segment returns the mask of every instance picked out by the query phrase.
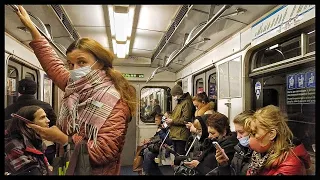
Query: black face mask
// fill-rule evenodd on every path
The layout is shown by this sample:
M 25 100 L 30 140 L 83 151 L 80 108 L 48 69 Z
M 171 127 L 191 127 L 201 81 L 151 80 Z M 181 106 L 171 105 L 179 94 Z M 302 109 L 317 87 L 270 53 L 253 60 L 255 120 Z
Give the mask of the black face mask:
M 205 138 L 207 139 L 203 139 L 205 140 L 203 141 L 201 150 L 204 150 L 210 148 L 212 145 L 213 140 L 212 140 L 208 138 Z

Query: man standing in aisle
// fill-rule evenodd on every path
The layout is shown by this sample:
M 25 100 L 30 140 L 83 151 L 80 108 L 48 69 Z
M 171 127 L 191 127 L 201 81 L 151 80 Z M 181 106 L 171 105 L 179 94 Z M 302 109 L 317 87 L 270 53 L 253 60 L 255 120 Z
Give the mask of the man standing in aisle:
M 169 136 L 173 143 L 174 150 L 180 155 L 184 155 L 186 152 L 185 148 L 186 142 L 190 134 L 189 130 L 187 129 L 185 125 L 187 122 L 191 122 L 193 117 L 193 106 L 192 99 L 189 93 L 188 92 L 184 93 L 183 92 L 182 87 L 176 84 L 172 89 L 170 93 L 175 101 L 177 101 L 177 104 L 172 113 L 172 114 L 171 118 L 167 118 L 166 122 L 170 127 L 170 132 Z

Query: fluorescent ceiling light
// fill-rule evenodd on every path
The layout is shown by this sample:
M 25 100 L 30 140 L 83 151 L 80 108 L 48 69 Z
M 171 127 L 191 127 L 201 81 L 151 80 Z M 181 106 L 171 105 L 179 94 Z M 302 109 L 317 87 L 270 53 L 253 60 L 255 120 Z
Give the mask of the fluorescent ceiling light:
M 127 29 L 131 28 L 129 27 L 128 26 L 129 21 L 128 14 L 126 13 L 114 13 L 115 27 L 116 34 L 115 37 L 117 41 L 126 41 L 127 39 Z
M 118 5 L 114 6 L 110 5 L 108 7 L 109 12 L 110 26 L 112 38 L 112 42 L 114 53 L 115 54 L 116 54 L 118 58 L 125 58 L 129 53 L 130 41 L 131 43 L 130 38 L 132 33 L 133 19 L 134 17 L 135 5 L 131 6 L 127 5 Z
M 126 44 L 117 44 L 117 57 L 120 58 L 125 58 L 126 56 Z

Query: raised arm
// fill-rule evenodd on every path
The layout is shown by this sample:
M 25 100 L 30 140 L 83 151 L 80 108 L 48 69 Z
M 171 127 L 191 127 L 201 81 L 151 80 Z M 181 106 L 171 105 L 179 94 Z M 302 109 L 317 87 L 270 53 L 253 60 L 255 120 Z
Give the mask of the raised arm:
M 57 86 L 64 91 L 66 85 L 70 76 L 69 72 L 65 67 L 63 62 L 58 56 L 47 40 L 43 37 L 34 25 L 25 9 L 21 6 L 17 6 L 19 7 L 19 11 L 17 11 L 17 15 L 18 15 L 21 21 L 27 28 L 30 32 L 32 36 L 33 40 L 30 44 L 41 65 L 44 70 Z

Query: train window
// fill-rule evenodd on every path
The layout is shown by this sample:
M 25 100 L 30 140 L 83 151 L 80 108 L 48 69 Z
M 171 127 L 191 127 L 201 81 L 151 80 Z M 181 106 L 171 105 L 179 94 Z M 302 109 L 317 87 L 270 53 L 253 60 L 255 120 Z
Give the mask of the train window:
M 196 82 L 196 92 L 197 94 L 203 92 L 204 92 L 204 83 L 202 77 L 200 80 L 199 78 Z
M 224 63 L 220 65 L 219 66 L 219 99 L 229 97 L 229 80 L 228 76 L 229 78 L 229 73 L 228 62 L 227 62 L 225 63 Z
M 157 113 L 161 113 L 163 114 L 168 111 L 171 111 L 171 99 L 170 90 L 172 90 L 168 87 L 145 87 L 141 89 L 140 100 L 140 118 L 142 122 L 147 123 L 154 123 L 154 118 Z
M 316 51 L 315 50 L 315 30 L 308 32 L 308 44 L 307 53 L 312 52 Z
M 241 83 L 241 59 L 242 58 L 238 57 L 237 58 L 219 65 L 219 99 L 224 98 L 229 98 L 240 97 L 241 95 L 241 87 L 240 89 Z
M 240 58 L 237 58 L 228 62 L 229 66 L 229 75 L 230 91 L 230 97 L 241 97 L 241 63 Z
M 18 95 L 17 86 L 18 88 L 19 75 L 18 70 L 14 67 L 9 65 L 8 67 L 7 76 L 7 104 L 6 106 L 13 104 L 15 102 L 16 102 Z
M 295 37 L 288 40 L 284 42 L 276 44 L 272 44 L 272 45 L 262 49 L 258 51 L 254 54 L 256 61 L 254 65 L 254 68 L 258 68 L 281 61 L 287 59 L 301 55 L 301 37 L 299 34 L 298 37 Z
M 25 79 L 30 79 L 34 81 L 36 81 L 35 76 L 34 75 L 30 73 L 26 73 L 25 75 Z
M 255 84 L 259 84 L 259 88 L 255 89 L 254 110 L 271 104 L 278 106 L 282 112 L 286 113 L 288 117 L 288 124 L 294 135 L 300 139 L 304 144 L 306 148 L 309 152 L 313 152 L 312 146 L 315 142 L 315 79 L 316 74 L 314 67 L 306 67 L 298 69 L 292 69 L 285 72 L 280 72 L 272 75 L 254 79 Z M 261 90 L 261 93 L 257 94 L 257 89 Z

